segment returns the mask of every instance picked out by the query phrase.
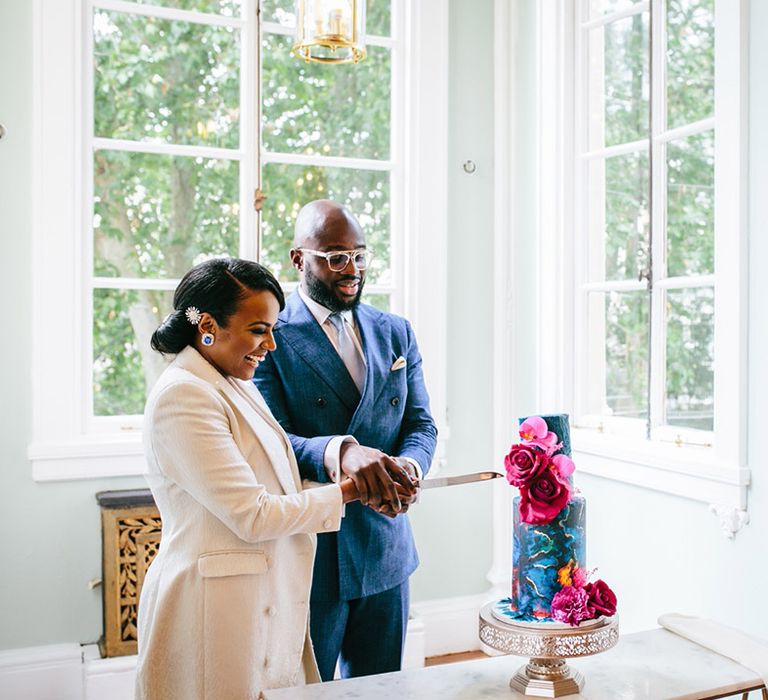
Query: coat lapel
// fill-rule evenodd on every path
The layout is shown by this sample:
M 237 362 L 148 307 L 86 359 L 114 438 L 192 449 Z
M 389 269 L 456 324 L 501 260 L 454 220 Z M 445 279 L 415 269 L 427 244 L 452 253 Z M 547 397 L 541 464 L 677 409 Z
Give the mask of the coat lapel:
M 282 324 L 280 338 L 289 344 L 304 361 L 334 392 L 350 411 L 354 411 L 360 402 L 360 393 L 341 359 L 325 333 L 298 294 L 294 292 L 286 304 L 286 323 Z
M 355 319 L 361 338 L 366 361 L 366 380 L 362 397 L 348 429 L 351 434 L 357 427 L 358 422 L 369 417 L 375 403 L 385 384 L 391 363 L 389 358 L 392 354 L 391 343 L 390 321 L 386 316 L 367 306 L 358 306 L 355 312 Z
M 285 493 L 294 493 L 301 489 L 298 470 L 293 452 L 285 434 L 252 384 L 233 379 L 233 383 L 223 376 L 192 347 L 187 347 L 177 356 L 176 363 L 212 385 L 238 413 L 248 425 L 262 446 Z
M 273 444 L 273 441 L 259 438 L 262 445 L 272 461 L 279 480 L 285 492 L 290 493 L 302 490 L 298 467 L 292 447 L 286 433 L 274 417 L 252 381 L 248 382 L 234 378 L 224 381 L 222 390 L 234 404 L 246 409 L 240 411 L 245 419 L 256 433 L 256 427 L 262 427 L 262 422 L 253 420 L 254 413 L 260 417 L 262 421 L 274 431 L 282 448 L 273 454 L 266 443 Z M 285 467 L 287 457 L 287 470 Z

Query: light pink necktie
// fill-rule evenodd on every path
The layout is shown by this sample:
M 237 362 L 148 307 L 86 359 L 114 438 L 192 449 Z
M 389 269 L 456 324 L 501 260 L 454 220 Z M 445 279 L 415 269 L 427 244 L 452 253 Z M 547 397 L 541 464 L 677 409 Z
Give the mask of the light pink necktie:
M 361 393 L 363 389 L 365 380 L 365 365 L 364 360 L 358 351 L 350 334 L 350 330 L 347 323 L 344 318 L 340 313 L 333 313 L 327 318 L 337 331 L 337 342 L 339 354 L 350 375 Z

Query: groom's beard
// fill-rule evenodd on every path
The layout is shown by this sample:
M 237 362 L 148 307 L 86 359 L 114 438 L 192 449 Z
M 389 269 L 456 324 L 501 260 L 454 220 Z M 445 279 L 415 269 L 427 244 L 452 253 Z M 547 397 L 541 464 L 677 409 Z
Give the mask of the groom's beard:
M 357 295 L 352 300 L 347 302 L 340 299 L 335 295 L 332 289 L 312 273 L 308 266 L 305 266 L 305 275 L 306 289 L 308 294 L 313 300 L 334 312 L 338 312 L 353 309 L 360 303 L 360 299 L 364 288 L 364 280 L 360 279 Z M 354 276 L 345 276 L 340 279 L 359 279 Z

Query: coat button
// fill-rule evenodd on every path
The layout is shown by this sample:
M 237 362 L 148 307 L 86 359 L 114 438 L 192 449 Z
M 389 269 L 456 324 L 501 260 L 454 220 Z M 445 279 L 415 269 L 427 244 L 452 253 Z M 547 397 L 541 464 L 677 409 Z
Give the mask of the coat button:
M 326 405 L 326 401 L 323 397 L 319 397 L 316 401 L 317 406 L 322 408 Z
M 324 520 L 322 524 L 324 529 L 328 530 L 329 529 L 333 526 L 333 522 L 330 518 L 325 520 Z
M 393 397 L 390 402 L 393 407 L 399 406 L 398 405 L 401 400 L 397 397 Z
M 276 616 L 277 612 L 276 608 L 273 606 L 271 606 L 267 608 L 267 614 L 271 617 L 272 617 Z

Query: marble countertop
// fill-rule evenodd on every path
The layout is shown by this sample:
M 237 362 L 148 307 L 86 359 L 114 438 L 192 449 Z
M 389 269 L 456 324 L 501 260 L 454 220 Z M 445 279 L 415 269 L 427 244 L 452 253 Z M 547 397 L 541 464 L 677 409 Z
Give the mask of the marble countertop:
M 581 694 L 566 696 L 569 700 L 702 700 L 720 697 L 762 687 L 762 680 L 751 670 L 663 629 L 622 636 L 616 647 L 596 656 L 569 661 L 569 665 L 585 674 L 586 682 Z M 521 657 L 499 656 L 489 658 L 294 688 L 265 691 L 265 700 L 369 700 L 397 698 L 456 700 L 480 700 L 484 698 L 505 698 L 517 700 L 524 697 L 508 687 L 510 678 L 527 660 Z

